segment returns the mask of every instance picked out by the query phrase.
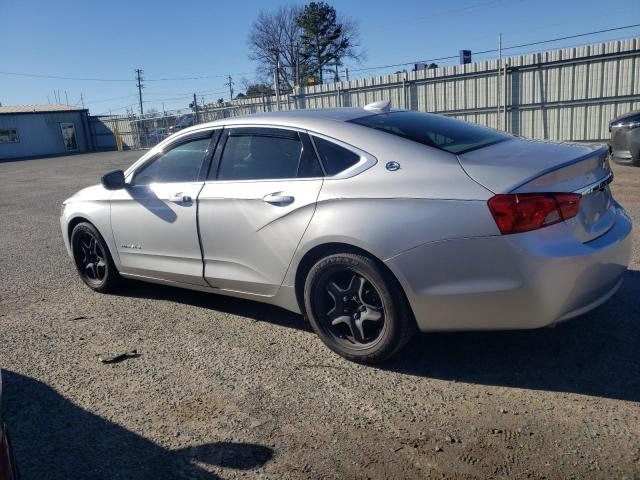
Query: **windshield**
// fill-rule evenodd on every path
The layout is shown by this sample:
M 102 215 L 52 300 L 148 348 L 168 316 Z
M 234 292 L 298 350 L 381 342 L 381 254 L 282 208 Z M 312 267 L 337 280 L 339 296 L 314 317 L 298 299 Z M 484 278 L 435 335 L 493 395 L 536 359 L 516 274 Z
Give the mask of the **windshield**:
M 460 154 L 510 139 L 509 135 L 487 128 L 443 116 L 412 111 L 401 111 L 371 115 L 351 120 L 351 122 L 395 135 L 455 154 Z

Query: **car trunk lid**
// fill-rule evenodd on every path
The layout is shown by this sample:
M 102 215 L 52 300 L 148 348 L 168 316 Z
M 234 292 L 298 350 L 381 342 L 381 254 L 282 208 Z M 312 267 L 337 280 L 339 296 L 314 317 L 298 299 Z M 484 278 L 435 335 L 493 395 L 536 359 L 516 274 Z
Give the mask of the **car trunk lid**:
M 582 242 L 587 242 L 596 238 L 605 233 L 612 227 L 615 220 L 615 214 L 612 207 L 614 203 L 609 185 L 612 179 L 612 174 L 609 164 L 607 147 L 590 145 L 561 144 L 519 139 L 513 139 L 484 148 L 472 151 L 458 156 L 461 165 L 472 178 L 495 193 L 572 192 L 581 193 L 580 209 L 577 216 L 565 222 Z

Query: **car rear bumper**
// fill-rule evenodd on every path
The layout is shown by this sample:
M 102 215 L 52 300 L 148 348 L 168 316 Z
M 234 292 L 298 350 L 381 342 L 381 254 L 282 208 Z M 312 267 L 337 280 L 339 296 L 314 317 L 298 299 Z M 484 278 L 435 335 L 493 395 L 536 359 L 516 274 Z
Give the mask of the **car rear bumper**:
M 385 262 L 396 275 L 404 288 L 421 331 L 449 330 L 523 329 L 543 327 L 584 313 L 598 306 L 612 296 L 620 285 L 631 255 L 631 221 L 622 208 L 615 205 L 615 223 L 607 233 L 587 243 L 578 242 L 564 222 L 532 232 L 512 235 L 464 238 L 431 243 L 415 248 L 389 259 Z

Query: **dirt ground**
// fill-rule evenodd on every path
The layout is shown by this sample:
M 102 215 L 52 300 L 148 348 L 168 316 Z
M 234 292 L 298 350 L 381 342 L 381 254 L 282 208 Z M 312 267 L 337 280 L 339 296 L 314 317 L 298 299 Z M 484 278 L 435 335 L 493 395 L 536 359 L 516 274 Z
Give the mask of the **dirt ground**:
M 549 478 L 640 478 L 640 258 L 637 226 L 632 264 L 622 288 L 609 302 L 588 314 L 553 328 L 524 332 L 421 334 L 395 359 L 377 368 L 348 363 L 326 349 L 300 317 L 279 309 L 247 301 L 131 282 L 115 295 L 94 294 L 80 282 L 63 246 L 58 220 L 61 201 L 84 186 L 98 182 L 99 173 L 130 164 L 140 154 L 111 152 L 5 163 L 0 164 L 0 365 L 4 371 L 2 414 L 10 430 L 24 480 L 51 479 L 92 479 L 261 478 L 265 479 L 372 478 Z M 615 166 L 614 193 L 640 226 L 640 168 Z M 140 356 L 112 365 L 102 364 L 97 357 L 135 349 Z

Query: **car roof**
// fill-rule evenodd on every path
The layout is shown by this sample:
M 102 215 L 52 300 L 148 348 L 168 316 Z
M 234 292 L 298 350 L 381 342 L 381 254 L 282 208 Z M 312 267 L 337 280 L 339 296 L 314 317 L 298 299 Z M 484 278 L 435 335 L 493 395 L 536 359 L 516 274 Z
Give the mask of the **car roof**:
M 184 133 L 218 126 L 243 125 L 249 124 L 260 125 L 287 126 L 301 128 L 311 128 L 318 127 L 323 124 L 327 126 L 331 125 L 335 127 L 336 122 L 344 122 L 365 116 L 371 115 L 377 113 L 363 108 L 347 107 L 340 108 L 320 109 L 306 109 L 256 113 L 221 119 L 212 122 L 202 123 L 181 131 Z

